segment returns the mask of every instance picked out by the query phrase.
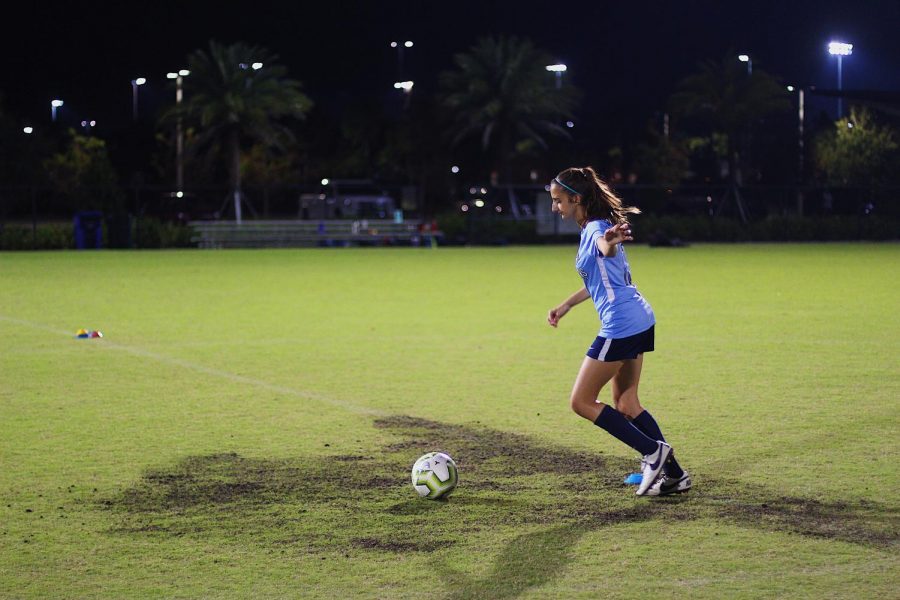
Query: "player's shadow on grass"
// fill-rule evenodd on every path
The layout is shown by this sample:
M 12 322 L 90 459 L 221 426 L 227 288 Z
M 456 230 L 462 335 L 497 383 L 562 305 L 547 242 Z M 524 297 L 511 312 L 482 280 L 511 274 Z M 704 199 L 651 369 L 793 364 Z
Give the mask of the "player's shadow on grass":
M 556 578 L 566 567 L 572 548 L 584 533 L 584 528 L 575 523 L 521 535 L 512 540 L 496 558 L 489 572 L 482 577 L 472 577 L 445 564 L 438 564 L 437 569 L 452 591 L 448 598 L 452 600 L 485 599 L 500 599 L 517 597 L 528 589 L 542 585 Z

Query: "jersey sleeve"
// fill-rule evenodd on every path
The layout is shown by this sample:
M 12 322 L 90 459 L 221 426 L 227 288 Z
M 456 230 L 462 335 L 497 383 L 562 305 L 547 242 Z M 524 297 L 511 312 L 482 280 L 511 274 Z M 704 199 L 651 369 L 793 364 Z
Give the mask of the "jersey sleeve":
M 595 221 L 597 224 L 596 228 L 591 233 L 591 242 L 593 254 L 602 258 L 606 258 L 602 253 L 599 246 L 599 243 L 603 236 L 606 230 L 612 226 L 610 222 L 603 220 Z

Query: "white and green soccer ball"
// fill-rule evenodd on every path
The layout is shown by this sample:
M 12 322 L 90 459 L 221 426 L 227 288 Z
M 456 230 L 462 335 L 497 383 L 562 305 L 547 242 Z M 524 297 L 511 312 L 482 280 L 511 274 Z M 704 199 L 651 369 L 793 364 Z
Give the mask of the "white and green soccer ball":
M 420 457 L 413 465 L 411 475 L 413 487 L 419 495 L 432 500 L 448 496 L 454 489 L 458 482 L 458 476 L 456 464 L 450 456 L 441 452 L 431 452 Z

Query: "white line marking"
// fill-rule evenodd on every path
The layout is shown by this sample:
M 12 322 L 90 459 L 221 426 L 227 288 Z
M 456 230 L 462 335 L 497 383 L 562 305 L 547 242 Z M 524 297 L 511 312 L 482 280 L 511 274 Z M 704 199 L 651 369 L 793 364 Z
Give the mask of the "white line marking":
M 260 379 L 249 377 L 218 369 L 208 367 L 201 364 L 149 351 L 139 348 L 111 342 L 108 338 L 99 338 L 98 341 L 89 341 L 84 343 L 95 344 L 105 349 L 123 352 L 131 355 L 182 368 L 229 381 L 263 389 L 307 400 L 311 400 L 359 414 L 374 416 L 387 416 L 391 413 L 358 405 L 316 393 L 271 383 Z M 57 335 L 74 338 L 71 332 L 58 329 L 39 323 L 0 315 L 0 320 L 14 324 Z

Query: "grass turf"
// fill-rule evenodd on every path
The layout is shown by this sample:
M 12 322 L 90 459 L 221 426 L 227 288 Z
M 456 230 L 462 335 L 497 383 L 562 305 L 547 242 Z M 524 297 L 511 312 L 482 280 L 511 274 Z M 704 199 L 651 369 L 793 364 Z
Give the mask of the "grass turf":
M 799 245 L 696 246 L 684 249 L 628 248 L 635 280 L 657 313 L 657 350 L 646 358 L 640 395 L 694 477 L 696 489 L 680 498 L 638 499 L 620 480 L 637 466 L 634 453 L 569 411 L 566 397 L 598 323 L 589 305 L 578 307 L 554 330 L 545 324 L 546 311 L 581 285 L 573 267 L 574 248 L 277 250 L 273 251 L 0 254 L 0 597 L 421 597 L 477 598 L 681 595 L 700 597 L 889 597 L 898 588 L 898 449 L 900 245 L 892 244 Z M 418 500 L 408 481 L 408 468 L 421 453 L 447 450 L 460 464 L 460 487 L 447 503 Z M 103 340 L 75 340 L 81 327 L 103 330 Z

